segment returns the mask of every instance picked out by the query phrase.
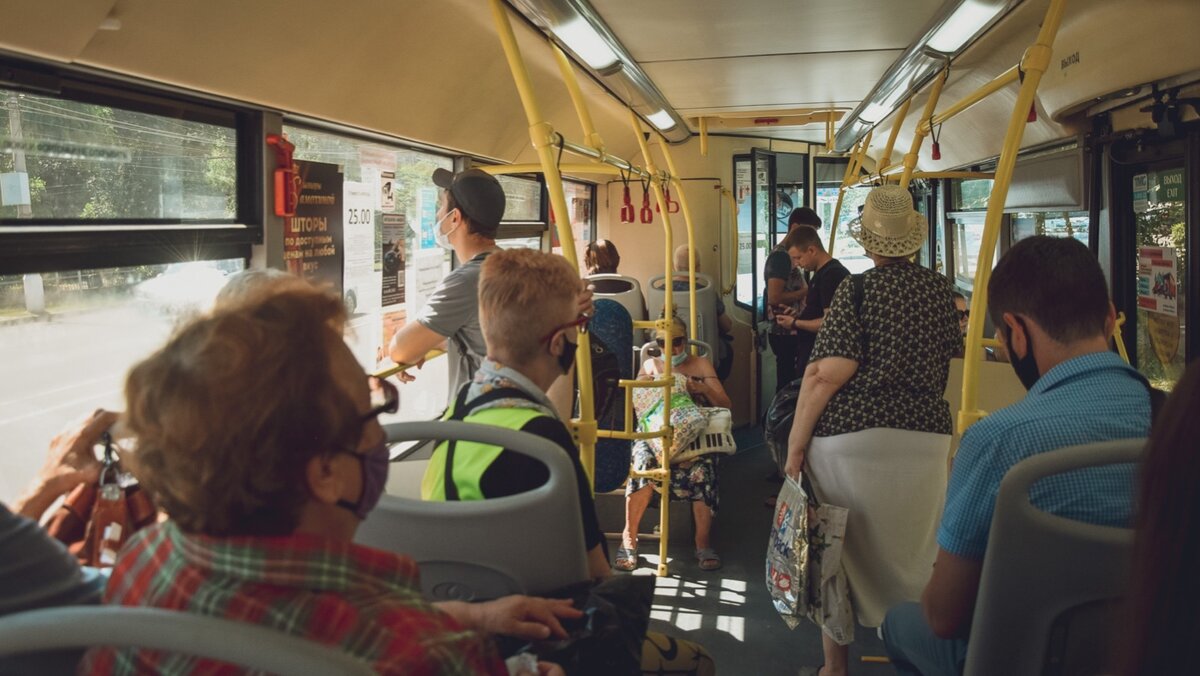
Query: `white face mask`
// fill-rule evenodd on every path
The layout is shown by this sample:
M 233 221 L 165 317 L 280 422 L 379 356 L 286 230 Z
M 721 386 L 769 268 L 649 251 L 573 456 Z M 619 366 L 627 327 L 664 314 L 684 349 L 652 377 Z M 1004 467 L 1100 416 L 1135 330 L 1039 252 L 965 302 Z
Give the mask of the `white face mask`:
M 441 224 L 454 210 L 452 209 L 442 216 L 444 217 L 437 220 L 434 227 L 435 241 L 438 246 L 447 250 L 452 250 L 452 246 L 449 240 L 450 233 L 444 233 L 441 229 Z M 454 232 L 453 228 L 450 232 Z

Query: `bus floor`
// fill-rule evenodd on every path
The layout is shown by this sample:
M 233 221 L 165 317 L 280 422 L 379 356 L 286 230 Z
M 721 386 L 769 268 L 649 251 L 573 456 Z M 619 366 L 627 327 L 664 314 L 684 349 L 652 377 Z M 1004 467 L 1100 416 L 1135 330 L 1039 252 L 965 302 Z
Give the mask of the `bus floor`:
M 774 464 L 758 429 L 750 426 L 735 433 L 741 451 L 720 461 L 721 503 L 713 528 L 713 545 L 722 557 L 723 568 L 712 572 L 701 571 L 693 555 L 691 519 L 672 522 L 672 528 L 682 528 L 669 547 L 670 576 L 657 579 L 650 629 L 701 643 L 713 656 L 719 675 L 794 676 L 804 668 L 823 664 L 820 631 L 806 620 L 791 631 L 773 608 L 764 580 L 764 560 L 773 512 L 764 506 L 764 499 L 778 491 L 779 484 L 765 479 Z M 895 674 L 890 664 L 876 660 L 885 656 L 884 646 L 874 630 L 858 626 L 850 652 L 850 673 L 856 676 L 879 676 Z M 641 566 L 632 574 L 653 576 L 659 560 L 657 542 L 645 538 L 640 547 Z M 643 521 L 643 530 L 650 528 L 651 511 Z M 620 540 L 609 540 L 610 551 L 615 552 Z

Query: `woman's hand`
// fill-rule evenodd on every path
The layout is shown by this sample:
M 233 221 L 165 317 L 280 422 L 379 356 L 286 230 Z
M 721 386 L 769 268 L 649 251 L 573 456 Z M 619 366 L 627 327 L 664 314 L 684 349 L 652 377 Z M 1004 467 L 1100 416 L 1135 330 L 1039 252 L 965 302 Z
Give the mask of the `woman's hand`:
M 89 417 L 65 430 L 52 439 L 46 460 L 37 478 L 23 498 L 14 503 L 14 511 L 37 521 L 54 500 L 73 489 L 79 484 L 98 481 L 100 465 L 92 448 L 102 436 L 118 419 L 118 413 L 97 409 Z
M 484 603 L 470 604 L 473 620 L 470 624 L 473 628 L 495 635 L 511 636 L 526 640 L 540 640 L 552 637 L 565 638 L 567 634 L 559 620 L 580 618 L 583 613 L 574 608 L 571 599 L 551 599 L 517 595 L 513 595 Z
M 806 449 L 802 447 L 796 448 L 789 448 L 788 454 L 784 469 L 785 475 L 798 481 L 804 462 Z

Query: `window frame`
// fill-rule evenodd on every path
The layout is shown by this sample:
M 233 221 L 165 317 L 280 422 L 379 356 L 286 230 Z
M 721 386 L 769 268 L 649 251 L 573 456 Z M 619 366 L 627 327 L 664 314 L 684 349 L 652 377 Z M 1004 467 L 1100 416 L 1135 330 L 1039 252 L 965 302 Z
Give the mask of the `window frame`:
M 233 130 L 237 149 L 235 162 L 237 211 L 233 219 L 163 219 L 149 218 L 77 219 L 0 219 L 0 273 L 15 274 L 109 268 L 178 262 L 180 251 L 186 251 L 192 260 L 249 259 L 252 245 L 263 243 L 266 186 L 261 177 L 265 154 L 264 111 L 226 102 L 218 102 L 125 80 L 13 58 L 0 57 L 0 87 L 80 103 L 117 107 L 129 111 L 228 127 Z

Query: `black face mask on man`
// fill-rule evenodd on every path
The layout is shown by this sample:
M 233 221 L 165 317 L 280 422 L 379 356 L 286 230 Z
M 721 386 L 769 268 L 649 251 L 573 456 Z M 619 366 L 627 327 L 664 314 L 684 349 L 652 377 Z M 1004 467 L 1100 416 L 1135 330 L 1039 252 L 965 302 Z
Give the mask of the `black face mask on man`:
M 558 364 L 563 374 L 568 374 L 574 364 L 576 352 L 578 345 L 566 339 L 565 334 L 563 337 L 563 350 L 561 354 L 557 356 Z
M 1011 328 L 1006 334 L 1005 341 L 1011 364 L 1018 378 L 1026 390 L 1030 390 L 1040 377 L 1040 373 L 1034 353 L 1031 334 L 1025 321 L 1020 317 L 1014 317 L 1016 322 L 1019 323 L 1025 334 L 1026 350 L 1025 356 L 1018 358 L 1013 348 Z

